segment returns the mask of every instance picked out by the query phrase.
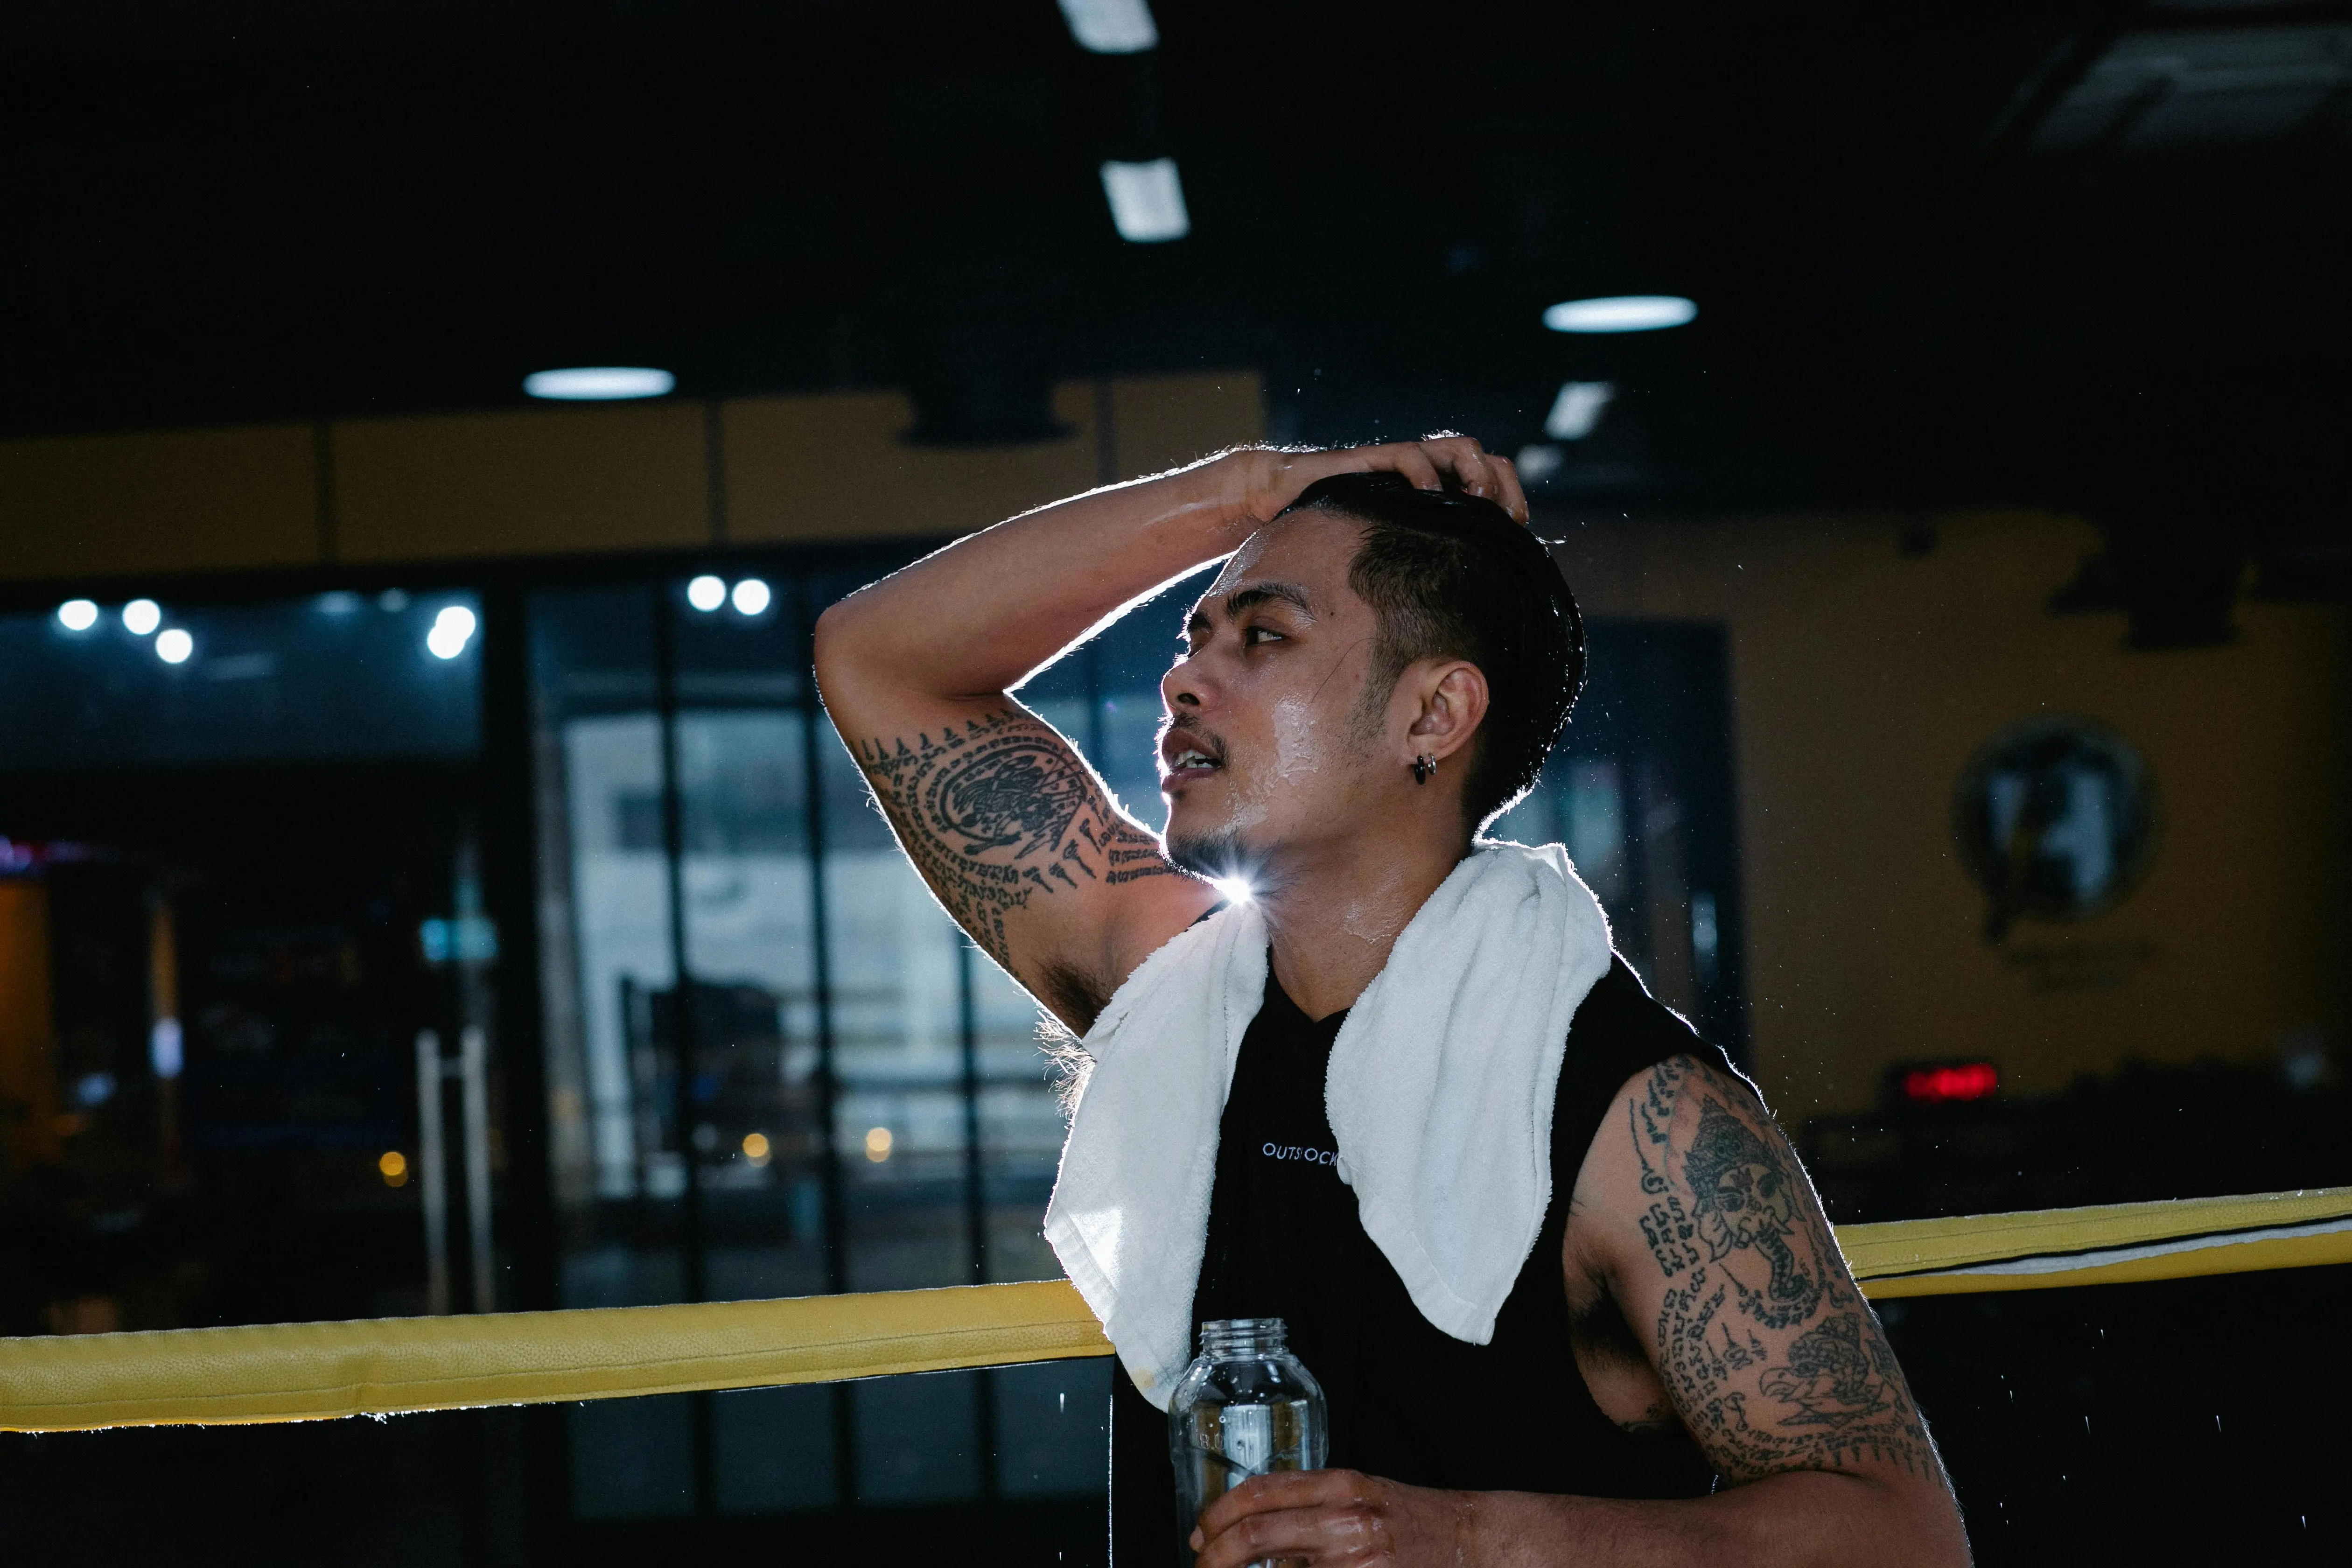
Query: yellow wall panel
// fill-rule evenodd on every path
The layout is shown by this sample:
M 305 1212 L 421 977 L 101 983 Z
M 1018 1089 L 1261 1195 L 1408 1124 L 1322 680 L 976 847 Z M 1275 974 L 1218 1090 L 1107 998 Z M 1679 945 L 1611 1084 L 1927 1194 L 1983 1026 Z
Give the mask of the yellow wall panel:
M 34 438 L 0 443 L 0 575 L 11 579 L 219 570 L 306 564 L 319 558 L 313 431 L 308 426 L 267 427 Z
M 683 402 L 587 409 L 539 410 L 341 422 L 331 431 L 338 558 L 353 563 L 436 560 L 690 546 L 709 541 L 704 405 Z
M 1115 469 L 1120 479 L 1159 472 L 1235 445 L 1261 441 L 1264 437 L 1264 395 L 1261 378 L 1256 371 L 1242 370 L 1118 379 L 1112 383 Z
M 2347 832 L 2340 804 L 2352 766 L 2352 618 L 2341 605 L 2242 603 L 2235 643 L 2166 653 L 2126 650 L 2121 614 L 2054 616 L 2044 606 L 2100 540 L 2080 519 L 1982 512 L 1938 519 L 1938 547 L 1919 558 L 1896 551 L 1900 518 L 1852 516 L 1643 524 L 1600 521 L 1573 530 L 1562 554 L 1571 582 L 1593 614 L 1718 619 L 1728 627 L 1754 1062 L 1768 1094 L 1786 1115 L 1862 1109 L 1874 1101 L 1885 1066 L 1907 1059 L 1990 1058 L 2016 1093 L 2045 1093 L 2131 1060 L 2274 1062 L 2283 1040 L 2307 1030 L 2343 1038 L 2352 1010 L 2339 956 L 2347 939 Z M 1965 871 L 1953 838 L 1952 792 L 1974 748 L 2012 721 L 2056 711 L 2108 723 L 2144 755 L 2155 778 L 2164 825 L 2147 880 L 2109 911 L 2076 923 L 2020 922 L 1998 946 L 1985 941 L 1986 897 Z
M 894 391 L 746 399 L 724 405 L 729 538 L 741 542 L 950 535 L 967 532 L 1095 485 L 1097 459 L 1091 384 L 1068 383 L 1055 391 L 1054 414 L 1071 432 L 1059 440 L 996 447 L 933 447 L 910 445 L 902 437 L 915 420 L 907 395 Z

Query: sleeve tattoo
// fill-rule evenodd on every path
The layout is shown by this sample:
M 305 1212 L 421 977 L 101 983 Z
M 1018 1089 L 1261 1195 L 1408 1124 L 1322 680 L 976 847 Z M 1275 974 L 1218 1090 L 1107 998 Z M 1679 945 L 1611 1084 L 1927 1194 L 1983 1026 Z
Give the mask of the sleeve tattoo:
M 1738 1483 L 1783 1470 L 1839 1468 L 1875 1461 L 1929 1475 L 1939 1473 L 1926 1428 L 1876 1316 L 1854 1286 L 1807 1180 L 1780 1131 L 1745 1089 L 1685 1056 L 1654 1068 L 1631 1103 L 1632 1130 L 1646 1205 L 1640 1229 L 1667 1284 L 1657 1326 L 1660 1374 L 1690 1430 L 1729 1482 Z
M 1149 877 L 1182 875 L 1166 861 L 1158 841 L 1115 808 L 1092 773 L 1058 733 L 1031 713 L 1014 707 L 933 733 L 868 742 L 856 747 L 856 759 L 909 857 L 954 919 L 1003 966 L 1013 970 L 1005 928 L 1006 915 L 1035 900 L 1088 886 L 1113 887 Z

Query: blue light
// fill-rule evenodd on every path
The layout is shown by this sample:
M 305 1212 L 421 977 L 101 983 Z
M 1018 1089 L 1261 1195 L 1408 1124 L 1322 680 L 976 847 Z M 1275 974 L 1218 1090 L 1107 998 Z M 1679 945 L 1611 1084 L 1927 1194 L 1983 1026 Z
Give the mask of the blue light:
M 439 659 L 453 660 L 461 655 L 477 628 L 478 621 L 473 612 L 465 606 L 453 605 L 444 607 L 438 614 L 425 639 L 426 649 Z
M 1175 160 L 1166 157 L 1144 163 L 1108 161 L 1100 165 L 1100 175 L 1116 228 L 1122 238 L 1137 244 L 1162 243 L 1181 238 L 1190 233 L 1189 216 Z
M 1148 0 L 1060 0 L 1060 6 L 1074 38 L 1084 49 L 1099 54 L 1129 54 L 1151 50 L 1160 41 Z
M 646 367 L 604 366 L 545 370 L 527 375 L 522 385 L 527 395 L 536 398 L 569 401 L 622 400 L 659 396 L 673 391 L 676 377 L 666 370 Z
M 1571 333 L 1617 333 L 1661 330 L 1686 324 L 1698 313 L 1695 302 L 1684 297 L 1639 295 L 1596 298 L 1559 302 L 1545 310 L 1544 324 L 1552 331 Z
M 155 1076 L 162 1079 L 173 1079 L 180 1077 L 184 1065 L 184 1038 L 181 1026 L 177 1018 L 166 1016 L 156 1020 L 152 1026 L 150 1037 L 150 1062 Z

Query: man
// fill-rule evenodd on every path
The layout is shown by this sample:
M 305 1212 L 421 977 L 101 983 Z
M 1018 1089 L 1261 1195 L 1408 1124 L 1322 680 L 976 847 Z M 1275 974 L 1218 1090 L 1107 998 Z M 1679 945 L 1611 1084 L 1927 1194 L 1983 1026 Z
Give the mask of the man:
M 834 606 L 816 627 L 816 671 L 827 706 L 913 861 L 961 926 L 1067 1027 L 1083 1037 L 1143 962 L 1220 910 L 1211 875 L 1247 879 L 1271 947 L 1263 1002 L 1231 1068 L 1193 1318 L 1279 1315 L 1331 1396 L 1332 1468 L 1252 1479 L 1210 1506 L 1188 1542 L 1206 1568 L 1285 1558 L 1319 1563 L 1965 1563 L 1968 1549 L 1948 1481 L 1879 1323 L 1854 1287 L 1793 1152 L 1749 1088 L 1615 961 L 1584 997 L 1568 1031 L 1551 1121 L 1552 1194 L 1538 1239 L 1483 1345 L 1433 1329 L 1359 1223 L 1353 1196 L 1327 1160 L 1265 1157 L 1333 1147 L 1322 1090 L 1334 1037 L 1423 906 L 1473 855 L 1475 831 L 1531 785 L 1581 679 L 1581 632 L 1508 462 L 1455 436 L 1342 451 L 1245 450 L 1044 508 L 961 541 Z M 1203 563 L 1228 555 L 1162 685 L 1166 846 L 1123 812 L 1066 742 L 1007 693 L 1126 605 Z M 1122 1378 L 1114 1413 L 1113 1551 L 1119 1568 L 1171 1559 L 1177 1546 L 1164 1422 Z

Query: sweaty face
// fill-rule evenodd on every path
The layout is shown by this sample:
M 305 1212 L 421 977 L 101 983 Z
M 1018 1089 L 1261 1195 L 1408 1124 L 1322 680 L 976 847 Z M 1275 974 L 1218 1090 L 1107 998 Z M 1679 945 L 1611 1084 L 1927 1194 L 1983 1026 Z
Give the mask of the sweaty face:
M 1374 612 L 1347 585 L 1348 570 L 1360 541 L 1360 528 L 1349 521 L 1309 511 L 1281 520 L 1253 535 L 1192 610 L 1186 629 L 1186 650 L 1161 683 L 1166 721 L 1160 749 L 1163 792 L 1170 803 L 1168 846 L 1178 863 L 1205 875 L 1278 875 L 1286 857 L 1363 832 L 1383 759 L 1380 729 L 1385 707 L 1362 704 L 1376 629 Z

